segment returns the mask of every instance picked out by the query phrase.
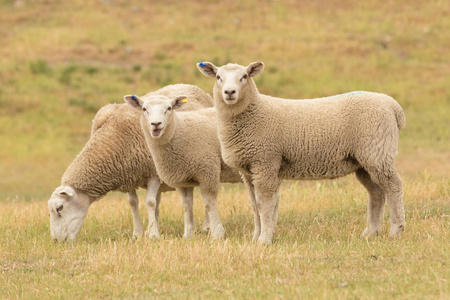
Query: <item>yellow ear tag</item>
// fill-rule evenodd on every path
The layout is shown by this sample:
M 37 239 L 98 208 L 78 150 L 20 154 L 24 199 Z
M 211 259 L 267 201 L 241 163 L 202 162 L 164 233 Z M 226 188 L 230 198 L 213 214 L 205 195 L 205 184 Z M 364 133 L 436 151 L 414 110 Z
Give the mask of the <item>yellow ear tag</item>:
M 184 103 L 189 101 L 188 100 L 188 99 L 187 98 L 180 101 Z

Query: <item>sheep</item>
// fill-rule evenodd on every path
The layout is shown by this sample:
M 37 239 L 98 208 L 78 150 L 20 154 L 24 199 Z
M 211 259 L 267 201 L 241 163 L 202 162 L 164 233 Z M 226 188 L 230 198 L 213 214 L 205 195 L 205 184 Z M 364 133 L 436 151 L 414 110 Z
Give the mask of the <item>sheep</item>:
M 203 62 L 196 65 L 205 76 L 216 78 L 213 93 L 214 104 L 218 115 L 218 134 L 225 163 L 243 173 L 245 186 L 256 196 L 251 199 L 256 213 L 254 239 L 263 244 L 271 244 L 277 219 L 281 180 L 286 179 L 303 180 L 331 179 L 354 173 L 369 193 L 367 227 L 361 236 L 372 236 L 380 234 L 384 203 L 387 196 L 390 210 L 390 237 L 398 237 L 405 228 L 405 218 L 401 178 L 395 168 L 394 161 L 398 150 L 399 130 L 405 127 L 405 116 L 400 105 L 392 98 L 384 94 L 358 91 L 329 97 L 299 101 L 277 98 L 260 94 L 252 77 L 259 75 L 264 70 L 264 63 L 257 61 L 246 67 L 236 64 L 229 64 L 219 67 L 209 62 Z
M 158 174 L 163 182 L 179 191 L 185 211 L 185 225 L 184 238 L 189 238 L 195 229 L 192 211 L 194 187 L 199 185 L 208 215 L 204 217 L 207 221 L 204 229 L 210 229 L 211 239 L 224 238 L 225 230 L 220 220 L 217 204 L 217 197 L 221 182 L 237 183 L 241 181 L 240 175 L 225 164 L 221 158 L 220 145 L 217 135 L 217 122 L 215 108 L 208 108 L 187 112 L 176 112 L 186 104 L 188 96 L 178 96 L 173 98 L 157 95 L 145 100 L 133 95 L 126 95 L 123 99 L 133 107 L 141 111 L 141 126 L 149 149 L 152 155 Z
M 62 176 L 61 184 L 54 192 L 48 202 L 50 213 L 50 229 L 52 238 L 56 241 L 74 241 L 80 230 L 90 205 L 104 196 L 110 191 L 115 190 L 127 193 L 133 216 L 133 237 L 140 237 L 144 231 L 139 215 L 139 200 L 135 190 L 140 187 L 147 188 L 147 194 L 145 202 L 149 218 L 149 224 L 145 235 L 151 238 L 160 238 L 157 219 L 161 192 L 175 190 L 162 183 L 158 176 L 139 124 L 139 113 L 124 103 L 106 105 L 99 110 L 93 121 L 90 139 Z M 197 87 L 190 85 L 178 84 L 168 86 L 143 96 L 143 99 L 156 95 L 174 96 L 183 93 L 189 95 L 191 102 L 185 108 L 186 110 L 207 107 L 212 107 L 212 97 Z

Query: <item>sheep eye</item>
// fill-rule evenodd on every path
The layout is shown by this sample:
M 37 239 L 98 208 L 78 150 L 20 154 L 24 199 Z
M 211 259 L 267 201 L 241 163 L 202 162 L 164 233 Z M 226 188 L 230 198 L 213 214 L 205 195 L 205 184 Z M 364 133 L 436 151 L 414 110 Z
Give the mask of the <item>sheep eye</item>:
M 172 107 L 168 107 L 166 111 L 166 112 L 171 111 Z
M 56 209 L 56 213 L 57 211 L 58 213 L 63 210 L 63 205 L 59 205 Z
M 242 78 L 243 79 L 247 79 L 248 75 L 246 74 L 244 74 Z
M 145 112 L 148 110 L 144 107 L 143 110 Z
M 222 78 L 218 75 L 216 76 L 217 80 L 220 80 Z

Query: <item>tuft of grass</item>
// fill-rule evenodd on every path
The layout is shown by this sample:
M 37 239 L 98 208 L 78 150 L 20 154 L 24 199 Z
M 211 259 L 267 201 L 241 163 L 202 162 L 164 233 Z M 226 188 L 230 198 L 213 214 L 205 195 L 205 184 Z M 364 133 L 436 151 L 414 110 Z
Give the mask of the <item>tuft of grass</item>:
M 68 66 L 63 68 L 63 69 L 59 78 L 59 81 L 63 84 L 67 85 L 71 83 L 72 78 L 73 74 L 77 71 L 77 66 L 73 64 L 71 64 Z
M 52 72 L 50 67 L 47 62 L 47 61 L 40 59 L 39 60 L 30 62 L 29 67 L 30 65 L 30 71 L 34 74 L 38 75 L 39 74 L 47 75 L 51 75 Z
M 85 99 L 76 99 L 73 98 L 69 99 L 69 105 L 82 108 L 86 111 L 95 113 L 95 112 L 99 109 L 91 103 L 90 103 Z

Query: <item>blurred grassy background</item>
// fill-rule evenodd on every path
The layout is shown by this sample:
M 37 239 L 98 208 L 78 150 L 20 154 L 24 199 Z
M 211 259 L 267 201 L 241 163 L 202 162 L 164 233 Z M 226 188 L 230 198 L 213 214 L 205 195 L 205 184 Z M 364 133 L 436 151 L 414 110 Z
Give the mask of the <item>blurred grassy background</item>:
M 88 139 L 92 117 L 100 107 L 108 103 L 122 103 L 122 95 L 130 93 L 143 94 L 169 84 L 181 82 L 195 84 L 210 92 L 214 83 L 199 73 L 195 66 L 196 62 L 207 60 L 219 65 L 231 62 L 246 64 L 259 59 L 266 63 L 266 71 L 256 79 L 261 92 L 281 97 L 300 98 L 319 97 L 356 90 L 383 92 L 392 96 L 404 107 L 408 126 L 402 131 L 398 161 L 399 171 L 405 178 L 423 176 L 447 177 L 450 172 L 450 54 L 450 3 L 446 1 L 249 1 L 133 1 L 111 0 L 89 1 L 50 1 L 0 0 L 0 153 L 0 199 L 12 198 L 27 199 L 47 197 L 59 183 L 63 172 Z

